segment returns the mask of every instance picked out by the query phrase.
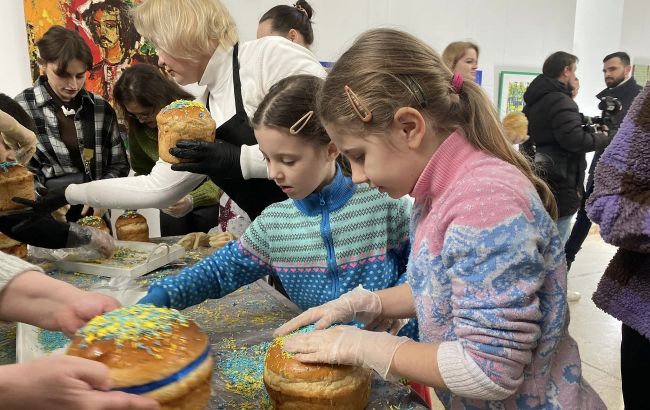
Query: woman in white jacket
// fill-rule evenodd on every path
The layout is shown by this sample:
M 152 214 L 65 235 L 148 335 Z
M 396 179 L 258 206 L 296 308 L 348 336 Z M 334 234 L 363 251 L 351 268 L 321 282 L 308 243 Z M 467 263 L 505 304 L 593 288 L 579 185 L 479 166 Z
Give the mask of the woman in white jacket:
M 51 192 L 40 201 L 42 209 L 49 210 L 66 202 L 72 204 L 87 204 L 95 207 L 136 209 L 141 208 L 165 208 L 180 200 L 208 176 L 219 186 L 253 219 L 270 204 L 287 198 L 267 176 L 266 165 L 256 143 L 249 119 L 271 86 L 281 79 L 296 74 L 307 74 L 325 77 L 325 71 L 312 53 L 307 49 L 279 36 L 271 36 L 239 44 L 235 25 L 229 13 L 220 0 L 148 0 L 134 9 L 134 23 L 139 33 L 154 43 L 159 54 L 159 64 L 182 85 L 196 83 L 206 87 L 205 93 L 199 100 L 207 106 L 218 126 L 215 143 L 182 142 L 170 150 L 173 155 L 193 161 L 172 165 L 159 160 L 149 175 L 98 181 L 79 185 L 71 185 L 63 192 Z

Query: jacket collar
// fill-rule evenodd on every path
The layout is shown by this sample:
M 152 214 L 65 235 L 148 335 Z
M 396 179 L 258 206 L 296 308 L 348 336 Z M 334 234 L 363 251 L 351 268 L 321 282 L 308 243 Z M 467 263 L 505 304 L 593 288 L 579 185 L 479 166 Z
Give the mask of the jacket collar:
M 625 80 L 615 87 L 611 88 L 606 88 L 595 96 L 599 99 L 603 97 L 610 95 L 615 97 L 623 95 L 628 92 L 633 92 L 633 90 L 639 87 L 636 82 L 635 78 L 631 76 Z
M 47 78 L 43 75 L 38 77 L 33 86 L 35 102 L 37 107 L 41 108 L 47 104 L 53 104 L 56 106 L 60 105 L 53 97 L 49 92 L 45 84 L 47 82 Z M 81 105 L 83 106 L 86 101 L 94 105 L 94 101 L 91 97 L 90 93 L 84 88 L 79 91 L 81 98 Z
M 202 86 L 206 86 L 211 93 L 215 90 L 218 90 L 232 78 L 232 57 L 234 46 L 231 46 L 226 49 L 219 47 L 217 48 L 210 59 L 202 76 L 198 84 Z
M 333 212 L 341 208 L 352 196 L 355 192 L 357 186 L 352 182 L 351 178 L 343 175 L 341 168 L 337 164 L 337 170 L 334 178 L 331 183 L 326 186 L 319 192 L 315 192 L 300 200 L 294 200 L 294 205 L 304 214 L 308 216 L 317 216 L 322 212 L 322 208 L 326 207 L 329 212 Z
M 445 192 L 449 186 L 457 179 L 470 156 L 478 151 L 466 138 L 461 130 L 457 130 L 449 135 L 432 156 L 417 181 L 410 195 L 416 199 L 420 199 L 429 196 L 438 196 Z

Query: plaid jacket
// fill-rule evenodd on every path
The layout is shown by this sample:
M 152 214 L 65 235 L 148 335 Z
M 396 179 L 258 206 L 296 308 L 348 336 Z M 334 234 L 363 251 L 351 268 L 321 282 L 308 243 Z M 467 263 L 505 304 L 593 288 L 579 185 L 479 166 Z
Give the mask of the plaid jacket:
M 82 106 L 75 115 L 75 124 L 80 152 L 73 155 L 82 155 L 86 139 L 90 140 L 92 135 L 94 155 L 86 170 L 81 170 L 76 167 L 71 160 L 71 154 L 59 135 L 58 122 L 54 112 L 55 102 L 45 87 L 43 79 L 39 77 L 32 88 L 27 88 L 14 99 L 30 114 L 36 124 L 38 141 L 36 153 L 30 162 L 30 166 L 37 174 L 40 183 L 44 183 L 48 179 L 84 171 L 88 180 L 93 180 L 127 176 L 130 168 L 123 142 L 119 135 L 116 116 L 112 107 L 101 97 L 82 89 Z

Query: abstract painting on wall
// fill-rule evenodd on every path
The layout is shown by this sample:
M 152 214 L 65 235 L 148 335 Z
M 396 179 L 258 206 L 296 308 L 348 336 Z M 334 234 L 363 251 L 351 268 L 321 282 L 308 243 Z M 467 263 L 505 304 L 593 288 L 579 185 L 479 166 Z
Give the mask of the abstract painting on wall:
M 155 49 L 138 34 L 132 22 L 129 12 L 131 8 L 138 4 L 143 0 L 24 0 L 24 6 L 28 37 L 29 54 L 32 78 L 36 80 L 40 73 L 37 61 L 37 50 L 35 44 L 52 25 L 60 25 L 78 32 L 90 47 L 94 64 L 87 74 L 86 89 L 102 96 L 111 102 L 114 83 L 124 69 L 133 64 L 141 62 L 157 63 Z
M 501 71 L 499 78 L 498 107 L 500 118 L 502 118 L 508 113 L 522 111 L 525 104 L 523 96 L 528 86 L 540 73 L 531 72 L 509 71 Z
M 639 85 L 643 86 L 650 82 L 650 64 L 633 64 L 633 76 L 635 80 Z

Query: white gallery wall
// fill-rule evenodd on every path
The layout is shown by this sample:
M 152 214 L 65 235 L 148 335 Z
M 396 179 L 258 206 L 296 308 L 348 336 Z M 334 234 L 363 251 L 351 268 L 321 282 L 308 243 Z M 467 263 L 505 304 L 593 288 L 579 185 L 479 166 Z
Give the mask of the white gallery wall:
M 483 70 L 483 85 L 490 96 L 495 97 L 498 69 L 502 67 L 540 70 L 545 57 L 553 51 L 562 50 L 575 53 L 580 57 L 579 74 L 583 85 L 578 101 L 583 111 L 593 114 L 593 95 L 603 87 L 601 70 L 603 56 L 619 49 L 627 50 L 634 57 L 647 62 L 650 57 L 650 49 L 646 44 L 650 34 L 650 26 L 646 21 L 650 13 L 650 2 L 646 0 L 539 0 L 532 1 L 496 0 L 487 1 L 459 0 L 452 2 L 438 0 L 311 0 L 315 10 L 314 21 L 315 41 L 313 50 L 320 60 L 334 61 L 358 34 L 371 27 L 386 26 L 403 29 L 420 37 L 440 52 L 451 41 L 469 39 L 476 41 L 481 48 L 479 69 Z M 30 85 L 22 0 L 0 0 L 0 44 L 4 64 L 0 64 L 0 91 L 13 96 Z M 282 3 L 277 0 L 224 0 L 237 22 L 242 40 L 254 39 L 258 18 L 271 7 Z

